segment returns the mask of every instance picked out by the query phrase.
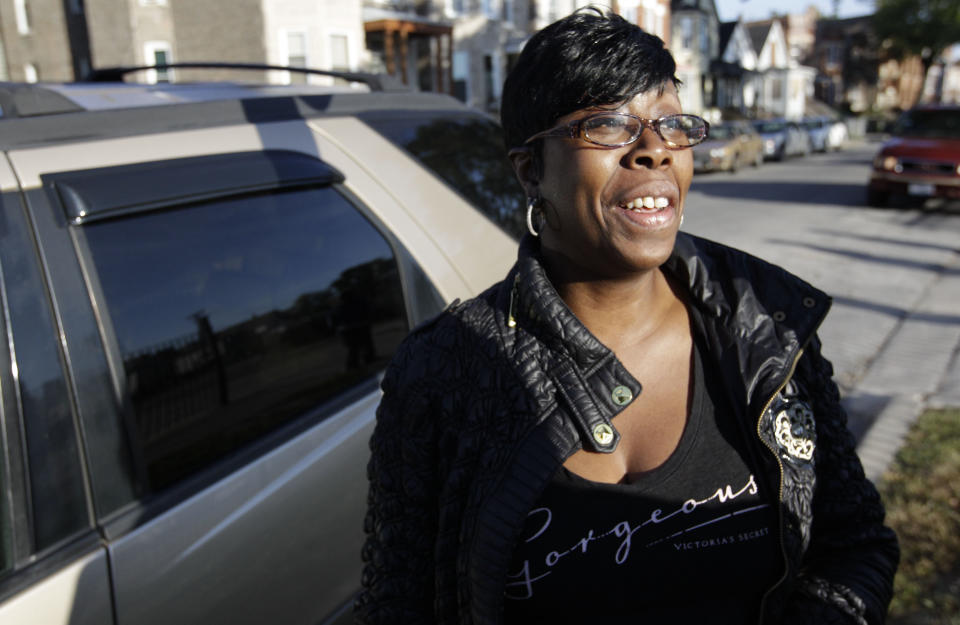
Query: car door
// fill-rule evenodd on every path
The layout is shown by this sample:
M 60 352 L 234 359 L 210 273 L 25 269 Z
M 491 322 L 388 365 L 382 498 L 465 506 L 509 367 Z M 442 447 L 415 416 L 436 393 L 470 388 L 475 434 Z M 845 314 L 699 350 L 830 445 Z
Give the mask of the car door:
M 301 121 L 280 132 L 247 133 L 243 128 L 190 131 L 185 136 L 137 137 L 53 150 L 40 148 L 11 155 L 25 180 L 35 180 L 30 206 L 57 290 L 53 305 L 77 329 L 64 335 L 81 405 L 91 368 L 72 367 L 88 356 L 89 326 L 95 327 L 113 401 L 80 408 L 80 421 L 93 432 L 114 426 L 114 435 L 88 436 L 97 447 L 87 448 L 97 519 L 108 548 L 117 623 L 347 623 L 350 603 L 359 583 L 368 439 L 379 397 L 378 382 L 389 356 L 412 324 L 439 310 L 445 301 L 409 253 L 358 196 L 374 192 L 350 186 L 342 174 L 319 158 L 309 130 Z M 289 134 L 298 150 L 263 150 L 264 138 L 277 142 Z M 114 460 L 116 443 L 129 451 L 129 466 Z M 117 463 L 116 477 L 95 465 Z M 109 480 L 129 482 L 128 495 Z M 230 150 L 209 155 L 210 145 Z M 438 264 L 436 273 L 457 276 Z
M 84 461 L 71 390 L 63 365 L 63 354 L 59 339 L 62 326 L 50 305 L 46 272 L 16 178 L 4 157 L 0 162 L 0 362 L 0 622 L 12 625 L 27 623 L 87 625 L 113 623 L 107 555 L 93 521 L 93 510 L 86 486 Z

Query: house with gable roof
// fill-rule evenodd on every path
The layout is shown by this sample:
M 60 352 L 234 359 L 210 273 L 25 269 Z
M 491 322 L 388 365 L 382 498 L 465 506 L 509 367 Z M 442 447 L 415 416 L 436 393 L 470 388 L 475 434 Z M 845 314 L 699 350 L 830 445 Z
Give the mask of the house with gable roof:
M 713 100 L 711 104 L 727 116 L 743 115 L 754 109 L 761 86 L 761 76 L 757 71 L 758 58 L 749 34 L 742 21 L 738 20 L 720 23 L 718 32 L 719 36 L 719 56 L 711 62 L 710 68 L 715 87 Z
M 746 28 L 757 55 L 757 70 L 761 75 L 758 96 L 754 108 L 758 116 L 785 117 L 789 119 L 799 119 L 804 116 L 807 95 L 812 93 L 816 70 L 812 68 L 799 65 L 791 56 L 787 42 L 782 18 L 773 18 L 766 20 L 747 23 Z

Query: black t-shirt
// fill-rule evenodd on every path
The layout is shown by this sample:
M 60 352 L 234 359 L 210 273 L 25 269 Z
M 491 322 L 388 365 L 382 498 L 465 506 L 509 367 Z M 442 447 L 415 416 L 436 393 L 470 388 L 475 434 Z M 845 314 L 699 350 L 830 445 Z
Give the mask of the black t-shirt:
M 568 623 L 656 623 L 709 625 L 756 623 L 762 595 L 775 583 L 783 569 L 777 533 L 777 493 L 767 488 L 747 461 L 744 441 L 722 389 L 709 382 L 719 376 L 704 375 L 699 349 L 695 349 L 691 412 L 677 448 L 664 464 L 627 485 L 592 482 L 561 467 L 529 514 L 511 562 L 506 590 L 505 625 L 526 625 Z

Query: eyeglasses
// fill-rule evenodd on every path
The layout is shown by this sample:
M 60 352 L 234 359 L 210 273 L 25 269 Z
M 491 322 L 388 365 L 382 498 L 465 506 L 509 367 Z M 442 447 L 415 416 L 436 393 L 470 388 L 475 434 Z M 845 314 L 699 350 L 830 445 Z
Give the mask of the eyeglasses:
M 641 135 L 644 128 L 650 128 L 660 137 L 668 149 L 682 149 L 691 147 L 705 140 L 709 131 L 709 123 L 699 116 L 687 114 L 668 115 L 655 120 L 644 119 L 631 114 L 615 112 L 601 112 L 537 133 L 526 140 L 525 145 L 541 138 L 553 136 L 580 138 L 591 143 L 607 147 L 620 147 L 636 141 Z

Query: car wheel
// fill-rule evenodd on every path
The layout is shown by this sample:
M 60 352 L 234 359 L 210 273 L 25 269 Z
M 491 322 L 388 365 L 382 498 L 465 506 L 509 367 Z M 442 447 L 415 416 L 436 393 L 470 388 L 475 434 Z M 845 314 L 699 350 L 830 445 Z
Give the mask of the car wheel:
M 868 206 L 882 208 L 887 206 L 889 198 L 887 193 L 873 189 L 868 188 L 866 194 L 866 202 Z
M 728 171 L 731 173 L 736 173 L 740 166 L 740 160 L 739 155 L 733 157 Z

